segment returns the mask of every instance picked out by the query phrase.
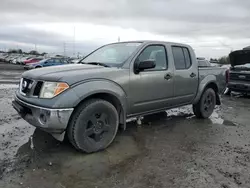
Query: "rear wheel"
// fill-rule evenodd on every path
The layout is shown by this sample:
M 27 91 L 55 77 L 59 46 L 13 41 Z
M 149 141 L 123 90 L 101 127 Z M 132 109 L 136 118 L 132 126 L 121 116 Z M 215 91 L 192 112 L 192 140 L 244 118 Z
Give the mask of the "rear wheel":
M 69 140 L 74 147 L 79 150 L 85 152 L 90 153 L 105 149 L 107 147 L 111 144 L 115 137 L 118 129 L 119 119 L 117 111 L 115 107 L 110 103 L 104 100 L 98 99 L 92 99 L 85 102 L 78 107 L 75 111 L 72 117 L 67 130 Z
M 195 115 L 199 118 L 209 118 L 212 114 L 216 104 L 216 96 L 215 91 L 211 88 L 207 88 L 203 93 L 198 103 L 193 105 L 193 111 Z

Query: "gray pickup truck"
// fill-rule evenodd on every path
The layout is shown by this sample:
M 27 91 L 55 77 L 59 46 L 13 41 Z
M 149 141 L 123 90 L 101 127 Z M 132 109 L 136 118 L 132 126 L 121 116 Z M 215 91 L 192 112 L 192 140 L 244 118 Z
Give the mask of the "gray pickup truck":
M 213 67 L 198 68 L 198 64 L 193 50 L 190 46 L 176 43 L 153 41 L 134 41 L 109 44 L 99 48 L 81 60 L 79 64 L 42 68 L 38 70 L 33 70 L 23 73 L 20 83 L 19 89 L 16 93 L 13 106 L 25 120 L 36 127 L 50 133 L 59 140 L 64 140 L 65 132 L 73 146 L 77 149 L 88 153 L 98 151 L 104 149 L 110 145 L 114 139 L 119 128 L 126 129 L 126 119 L 157 113 L 169 109 L 186 105 L 192 104 L 194 113 L 199 118 L 208 118 L 213 112 L 215 105 L 220 105 L 220 99 L 219 94 L 224 91 L 226 84 L 226 69 Z

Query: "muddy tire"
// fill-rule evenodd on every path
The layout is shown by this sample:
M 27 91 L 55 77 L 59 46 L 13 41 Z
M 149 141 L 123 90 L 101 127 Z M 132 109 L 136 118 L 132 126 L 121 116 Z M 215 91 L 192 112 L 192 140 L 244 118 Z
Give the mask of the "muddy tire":
M 207 88 L 203 93 L 198 103 L 193 105 L 193 111 L 196 116 L 196 117 L 204 119 L 207 118 L 209 118 L 212 114 L 216 104 L 216 96 L 215 91 L 211 88 Z
M 119 122 L 119 118 L 118 113 L 115 107 L 110 103 L 104 100 L 98 99 L 90 99 L 82 104 L 78 107 L 76 109 L 73 114 L 68 127 L 67 132 L 70 143 L 78 150 L 88 153 L 96 152 L 102 150 L 106 148 L 111 144 L 115 137 L 118 129 Z

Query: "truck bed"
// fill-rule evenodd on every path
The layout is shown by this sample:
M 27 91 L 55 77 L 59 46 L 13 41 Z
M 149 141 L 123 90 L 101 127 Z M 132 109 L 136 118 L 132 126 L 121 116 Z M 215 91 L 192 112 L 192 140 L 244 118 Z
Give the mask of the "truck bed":
M 225 92 L 224 91 L 226 87 L 226 74 L 227 68 L 217 67 L 200 67 L 198 68 L 199 76 L 199 82 L 201 82 L 208 77 L 215 77 L 216 80 L 218 84 L 219 93 Z

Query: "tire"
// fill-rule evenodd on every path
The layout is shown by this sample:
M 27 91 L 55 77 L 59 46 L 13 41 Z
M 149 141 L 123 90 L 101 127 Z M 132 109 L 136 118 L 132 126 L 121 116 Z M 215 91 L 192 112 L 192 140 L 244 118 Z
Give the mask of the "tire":
M 203 93 L 198 103 L 193 105 L 193 111 L 197 118 L 205 119 L 210 117 L 212 114 L 216 104 L 216 95 L 215 91 L 211 88 L 207 88 Z
M 119 122 L 119 118 L 118 113 L 115 107 L 110 103 L 104 100 L 98 99 L 90 99 L 79 106 L 75 110 L 72 116 L 69 124 L 67 130 L 68 138 L 70 142 L 77 150 L 88 153 L 96 152 L 102 150 L 106 148 L 111 144 L 115 137 L 118 129 Z
M 36 66 L 35 69 L 38 68 L 43 68 L 40 66 Z

